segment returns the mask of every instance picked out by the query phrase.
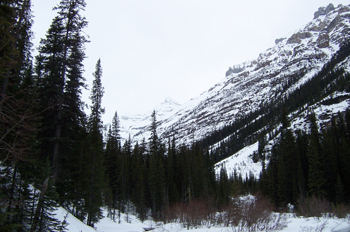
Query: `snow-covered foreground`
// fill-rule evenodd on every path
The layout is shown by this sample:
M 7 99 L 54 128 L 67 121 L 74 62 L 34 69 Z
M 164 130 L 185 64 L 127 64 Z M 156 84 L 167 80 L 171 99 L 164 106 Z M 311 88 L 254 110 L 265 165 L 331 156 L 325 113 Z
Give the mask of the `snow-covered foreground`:
M 346 232 L 350 231 L 350 219 L 319 218 L 321 219 L 313 218 L 301 218 L 295 217 L 291 215 L 286 215 L 287 218 L 286 223 L 286 228 L 277 231 L 288 232 Z M 233 232 L 240 231 L 244 232 L 249 230 L 242 229 L 230 227 L 220 227 L 204 228 L 192 229 L 188 230 L 184 228 L 179 224 L 172 223 L 165 225 L 161 228 L 154 229 L 154 232 L 176 232 L 181 231 L 204 232 Z
M 96 230 L 84 224 L 73 216 L 69 214 L 66 220 L 68 222 L 67 231 L 72 232 L 124 232 L 141 232 L 145 231 L 144 228 L 154 228 L 153 232 L 178 232 L 182 231 L 195 232 L 224 232 L 247 231 L 245 230 L 238 230 L 237 228 L 227 227 L 210 227 L 212 228 L 205 227 L 194 229 L 189 229 L 189 230 L 180 223 L 158 224 L 152 221 L 140 222 L 136 217 L 129 215 L 127 220 L 126 214 L 122 214 L 121 223 L 119 224 L 105 217 L 105 218 L 95 225 Z M 278 231 L 287 232 L 350 232 L 350 218 L 345 219 L 327 218 L 302 218 L 293 216 L 293 214 L 286 214 L 286 227 Z M 59 220 L 63 221 L 67 213 L 63 208 L 59 208 L 56 212 L 56 216 Z

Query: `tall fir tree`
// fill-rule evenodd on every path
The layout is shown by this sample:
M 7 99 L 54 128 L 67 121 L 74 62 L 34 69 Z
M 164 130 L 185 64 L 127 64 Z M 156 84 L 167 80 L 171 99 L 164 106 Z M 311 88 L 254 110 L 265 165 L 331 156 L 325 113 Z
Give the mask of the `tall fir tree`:
M 324 168 L 323 164 L 324 164 L 322 157 L 322 150 L 319 131 L 318 128 L 315 115 L 314 113 L 309 115 L 310 125 L 310 140 L 308 148 L 308 154 L 307 152 L 309 163 L 309 167 L 308 182 L 309 190 L 310 194 L 319 197 L 326 197 L 325 187 L 326 181 L 324 172 Z
M 110 191 L 111 195 L 109 200 L 110 200 L 108 205 L 110 213 L 110 217 L 114 222 L 116 219 L 116 211 L 118 204 L 118 200 L 120 197 L 121 188 L 119 174 L 120 176 L 120 165 L 119 167 L 121 156 L 120 133 L 119 117 L 116 111 L 112 120 L 112 124 L 109 129 L 106 146 L 105 153 L 105 163 L 106 175 L 108 183 L 108 187 Z
M 103 130 L 102 114 L 104 113 L 104 109 L 102 107 L 102 99 L 104 92 L 101 79 L 102 77 L 102 73 L 101 60 L 99 59 L 96 64 L 95 72 L 93 73 L 94 79 L 90 98 L 92 102 L 90 115 L 88 125 L 88 135 L 87 139 L 88 145 L 87 152 L 84 159 L 85 178 L 84 179 L 85 185 L 84 198 L 85 208 L 87 215 L 86 224 L 92 226 L 101 219 L 102 215 L 101 208 L 103 204 L 102 192 L 105 187 L 104 155 L 102 130 Z
M 164 162 L 163 160 L 164 156 L 164 152 L 163 147 L 158 137 L 157 130 L 158 124 L 156 117 L 156 111 L 154 110 L 151 116 L 151 125 L 150 127 L 151 135 L 149 139 L 150 158 L 149 171 L 150 172 L 149 177 L 150 192 L 151 200 L 151 204 L 152 214 L 154 218 L 160 219 L 165 206 L 165 181 Z
M 29 185 L 41 174 L 34 170 L 40 170 L 36 157 L 37 148 L 36 143 L 37 142 L 36 133 L 38 125 L 38 118 L 35 112 L 36 105 L 36 87 L 32 69 L 32 64 L 31 49 L 32 45 L 31 40 L 32 34 L 31 29 L 32 23 L 31 0 L 7 0 L 0 3 L 0 152 L 0 161 L 2 165 L 1 171 L 0 190 L 0 200 L 1 204 L 0 217 L 0 228 L 4 231 L 24 231 L 29 230 L 32 220 L 32 211 L 33 207 L 31 203 L 35 197 Z
M 38 81 L 38 101 L 40 105 L 38 112 L 41 112 L 41 126 L 39 136 L 41 155 L 41 159 L 46 160 L 48 159 L 51 165 L 51 172 L 48 176 L 44 178 L 44 182 L 51 178 L 49 188 L 56 186 L 59 194 L 60 203 L 64 206 L 80 219 L 82 213 L 76 202 L 82 202 L 82 197 L 77 195 L 81 190 L 82 186 L 80 184 L 74 185 L 72 183 L 78 182 L 81 177 L 82 145 L 82 139 L 86 136 L 85 125 L 86 118 L 83 109 L 83 104 L 81 100 L 81 90 L 84 86 L 84 79 L 82 75 L 83 71 L 84 45 L 87 41 L 83 31 L 87 24 L 86 19 L 80 15 L 86 5 L 85 0 L 62 0 L 53 10 L 57 10 L 57 15 L 53 20 L 46 34 L 46 38 L 41 40 L 39 48 L 39 53 L 36 59 L 36 66 L 35 71 Z M 39 217 L 40 208 L 37 208 L 35 218 Z M 73 208 L 68 207 L 68 202 L 73 202 Z M 45 195 L 45 189 L 41 189 L 41 194 Z
M 297 152 L 295 148 L 295 138 L 290 128 L 290 123 L 285 111 L 284 111 L 282 115 L 282 120 L 281 137 L 279 142 L 278 153 L 278 185 L 279 203 L 284 206 L 288 204 L 288 203 L 295 204 L 297 200 L 299 195 L 297 186 L 298 180 L 297 171 L 298 163 L 297 156 Z

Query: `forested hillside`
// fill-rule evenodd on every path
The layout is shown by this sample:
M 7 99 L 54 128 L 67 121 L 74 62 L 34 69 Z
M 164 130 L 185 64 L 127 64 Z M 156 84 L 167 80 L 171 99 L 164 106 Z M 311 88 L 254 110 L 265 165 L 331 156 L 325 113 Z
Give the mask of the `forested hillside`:
M 0 3 L 0 195 L 0 231 L 66 231 L 66 220 L 59 221 L 51 214 L 59 205 L 86 224 L 93 227 L 103 217 L 102 208 L 108 210 L 108 217 L 115 221 L 121 221 L 121 214 L 127 215 L 131 213 L 143 221 L 151 217 L 155 220 L 172 221 L 185 211 L 187 215 L 212 215 L 216 212 L 228 212 L 233 205 L 232 197 L 247 194 L 257 194 L 267 205 L 270 200 L 277 209 L 282 211 L 291 203 L 303 215 L 316 215 L 311 211 L 313 201 L 322 201 L 325 206 L 316 213 L 335 211 L 340 218 L 349 213 L 350 193 L 349 182 L 350 172 L 350 111 L 340 112 L 329 119 L 327 124 L 319 125 L 311 106 L 315 104 L 330 105 L 350 99 L 350 76 L 348 67 L 350 54 L 350 44 L 347 37 L 342 40 L 337 51 L 323 63 L 321 69 L 296 88 L 292 88 L 313 68 L 293 72 L 282 84 L 273 89 L 278 97 L 260 103 L 258 108 L 244 112 L 224 126 L 205 134 L 199 139 L 184 143 L 175 127 L 167 128 L 160 137 L 156 110 L 152 113 L 148 128 L 150 137 L 139 141 L 121 139 L 119 116 L 116 112 L 107 131 L 101 118 L 104 110 L 101 104 L 104 93 L 103 82 L 103 61 L 97 60 L 94 73 L 89 106 L 91 112 L 87 115 L 82 97 L 82 89 L 86 87 L 84 72 L 85 44 L 90 41 L 83 31 L 89 22 L 81 14 L 86 6 L 85 0 L 63 0 L 54 8 L 56 15 L 40 43 L 37 56 L 32 57 L 31 28 L 33 17 L 30 0 L 7 0 Z M 259 148 L 252 158 L 256 162 L 262 162 L 263 168 L 259 179 L 252 176 L 243 176 L 238 172 L 228 173 L 223 167 L 217 176 L 214 167 L 215 163 L 233 154 L 242 148 L 259 140 Z M 296 130 L 290 127 L 290 121 L 303 112 L 307 112 L 307 127 Z M 228 216 L 227 224 L 234 223 Z M 200 107 L 212 105 L 209 101 Z M 211 218 L 213 223 L 219 223 L 217 219 Z M 267 141 L 272 141 L 270 148 Z

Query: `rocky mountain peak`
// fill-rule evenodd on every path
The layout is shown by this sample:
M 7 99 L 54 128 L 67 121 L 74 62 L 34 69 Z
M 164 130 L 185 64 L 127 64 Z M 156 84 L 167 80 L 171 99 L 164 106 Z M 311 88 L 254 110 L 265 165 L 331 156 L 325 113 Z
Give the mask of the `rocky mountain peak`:
M 329 12 L 335 9 L 333 4 L 331 3 L 326 7 L 321 7 L 317 9 L 319 10 L 314 13 L 314 19 L 318 18 L 320 16 L 328 14 Z
M 248 114 L 256 111 L 262 106 L 271 102 L 278 101 L 309 80 L 322 69 L 323 65 L 329 61 L 342 45 L 350 40 L 350 7 L 341 5 L 335 8 L 331 4 L 327 7 L 319 9 L 318 16 L 291 36 L 276 40 L 276 45 L 263 52 L 254 60 L 249 61 L 230 67 L 224 79 L 204 93 L 180 106 L 173 105 L 169 99 L 165 101 L 170 108 L 162 106 L 162 111 L 157 111 L 159 123 L 159 132 L 162 138 L 176 137 L 180 143 L 186 143 L 203 138 L 217 130 L 235 121 L 243 118 Z M 147 119 L 135 126 L 136 122 L 132 122 L 125 132 L 133 130 L 134 140 L 140 140 L 147 137 L 147 126 L 151 120 Z

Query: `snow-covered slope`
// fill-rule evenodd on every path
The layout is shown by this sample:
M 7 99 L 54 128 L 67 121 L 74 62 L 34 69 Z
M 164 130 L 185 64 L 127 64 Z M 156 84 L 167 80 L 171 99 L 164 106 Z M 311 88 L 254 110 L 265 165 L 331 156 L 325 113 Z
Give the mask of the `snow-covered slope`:
M 191 141 L 200 139 L 214 131 L 257 109 L 262 105 L 274 99 L 279 99 L 287 93 L 292 91 L 315 75 L 340 47 L 344 43 L 350 40 L 350 7 L 341 5 L 335 8 L 331 6 L 327 7 L 327 11 L 316 14 L 314 19 L 298 31 L 289 36 L 289 38 L 277 39 L 275 46 L 264 51 L 254 60 L 244 62 L 229 69 L 226 77 L 214 86 L 200 95 L 181 106 L 174 104 L 169 109 L 167 105 L 155 109 L 159 123 L 159 134 L 164 138 L 175 137 L 179 143 L 187 143 Z M 121 123 L 122 127 L 122 136 L 126 137 L 130 134 L 134 140 L 141 140 L 148 137 L 147 133 L 151 112 L 149 114 L 132 117 L 122 117 Z M 292 81 L 293 85 L 288 90 L 283 90 L 283 85 Z M 349 59 L 341 65 L 349 69 Z
M 155 108 L 146 113 L 133 116 L 122 116 L 120 119 L 120 134 L 123 139 L 128 139 L 129 137 L 133 138 L 137 138 L 140 140 L 143 138 L 147 139 L 149 136 L 149 127 L 151 123 L 151 115 L 154 109 L 156 112 L 156 116 L 158 121 L 162 121 L 174 114 L 181 106 L 181 105 L 174 100 L 170 98 L 166 98 L 164 101 L 155 106 Z M 165 127 L 165 125 L 162 126 Z
M 258 163 L 254 163 L 251 157 L 251 156 L 254 152 L 258 150 L 258 142 L 257 142 L 253 144 L 245 147 L 233 155 L 217 163 L 215 166 L 216 175 L 219 175 L 221 168 L 225 168 L 228 174 L 232 174 L 236 171 L 237 175 L 239 174 L 244 178 L 248 176 L 248 177 L 252 174 L 255 178 L 259 178 L 260 173 L 262 170 L 262 166 L 260 162 Z
M 260 162 L 254 163 L 252 157 L 253 153 L 258 151 L 258 142 L 247 146 L 240 150 L 229 157 L 215 164 L 215 171 L 218 176 L 223 167 L 227 171 L 228 175 L 232 175 L 235 171 L 239 176 L 240 175 L 244 178 L 252 174 L 256 179 L 259 179 L 260 172 L 262 171 L 262 163 Z M 324 100 L 308 107 L 310 109 L 314 112 L 317 120 L 320 125 L 326 125 L 330 120 L 332 116 L 336 116 L 339 112 L 343 112 L 347 110 L 350 106 L 350 94 L 340 93 L 336 93 L 331 96 L 334 99 L 338 97 L 345 97 L 343 101 L 330 105 L 326 105 L 321 103 L 331 98 L 329 97 L 325 98 Z M 301 112 L 294 112 L 289 115 L 289 118 L 292 118 L 291 124 L 290 128 L 294 131 L 300 129 L 304 130 L 308 130 L 309 126 L 308 113 L 306 110 Z M 272 139 L 265 148 L 265 151 L 268 153 L 274 142 Z M 265 162 L 268 163 L 268 160 Z
M 102 219 L 95 225 L 95 229 L 86 225 L 77 219 L 62 208 L 58 208 L 54 213 L 56 214 L 56 218 L 63 222 L 65 216 L 67 224 L 66 231 L 71 232 L 116 232 L 114 231 L 123 232 L 144 232 L 148 228 L 154 228 L 153 232 L 178 232 L 182 231 L 191 232 L 212 232 L 235 231 L 234 227 L 213 226 L 215 227 L 208 226 L 204 226 L 194 229 L 188 229 L 181 223 L 172 223 L 164 224 L 151 221 L 140 222 L 134 215 L 128 215 L 128 221 L 126 215 L 122 213 L 121 223 L 115 222 L 106 217 Z M 324 217 L 322 218 L 307 218 L 297 217 L 293 214 L 285 214 L 286 222 L 286 227 L 279 231 L 283 232 L 306 231 L 340 232 L 346 232 L 350 230 L 349 219 L 341 219 Z

